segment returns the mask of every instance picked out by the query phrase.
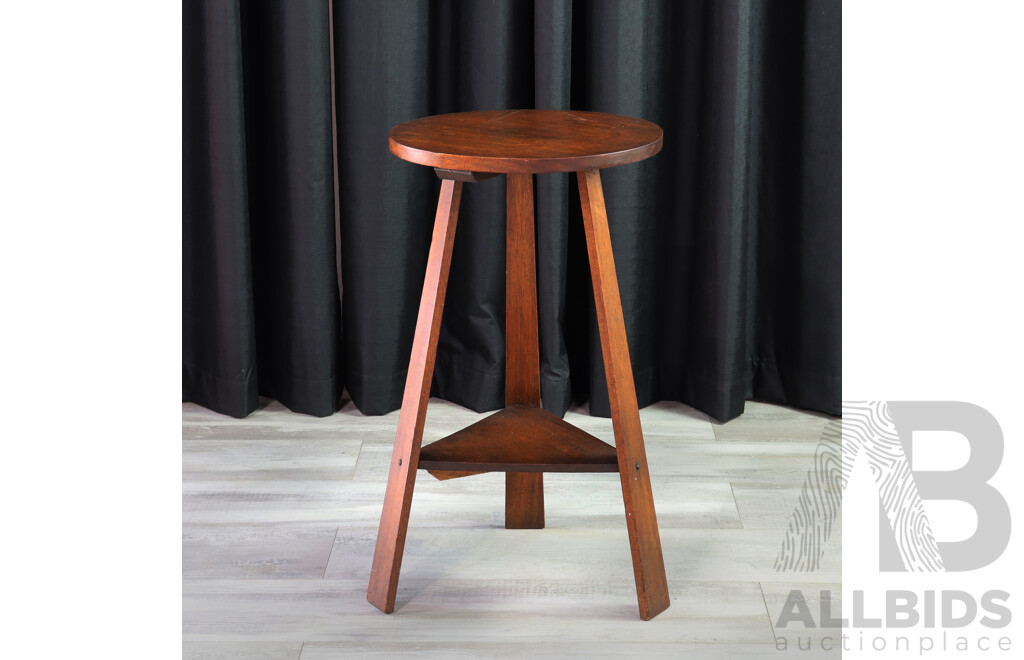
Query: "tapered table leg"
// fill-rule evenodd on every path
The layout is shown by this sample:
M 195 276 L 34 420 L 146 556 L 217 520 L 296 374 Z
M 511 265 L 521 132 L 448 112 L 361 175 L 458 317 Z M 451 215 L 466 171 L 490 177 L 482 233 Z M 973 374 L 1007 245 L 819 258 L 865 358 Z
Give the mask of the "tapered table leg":
M 367 598 L 370 603 L 386 613 L 394 611 L 399 576 L 432 377 L 436 350 L 463 183 L 445 178 L 442 182 L 404 394 L 370 578 Z
M 533 178 L 531 174 L 511 174 L 507 175 L 506 328 L 506 405 L 523 404 L 540 406 L 539 341 L 538 333 L 533 190 Z M 506 500 L 505 527 L 509 529 L 539 529 L 544 527 L 543 473 L 506 472 Z
M 605 206 L 599 173 L 596 169 L 577 173 L 608 391 L 625 509 L 641 618 L 648 621 L 669 606 L 669 595 L 633 379 Z

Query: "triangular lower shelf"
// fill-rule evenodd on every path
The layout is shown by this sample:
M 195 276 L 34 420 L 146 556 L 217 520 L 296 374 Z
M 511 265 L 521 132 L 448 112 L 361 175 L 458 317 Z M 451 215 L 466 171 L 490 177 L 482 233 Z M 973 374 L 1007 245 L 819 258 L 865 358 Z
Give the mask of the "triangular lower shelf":
M 484 419 L 421 449 L 418 468 L 427 470 L 441 480 L 481 472 L 618 472 L 616 448 L 538 407 L 525 405 L 515 405 L 499 411 Z

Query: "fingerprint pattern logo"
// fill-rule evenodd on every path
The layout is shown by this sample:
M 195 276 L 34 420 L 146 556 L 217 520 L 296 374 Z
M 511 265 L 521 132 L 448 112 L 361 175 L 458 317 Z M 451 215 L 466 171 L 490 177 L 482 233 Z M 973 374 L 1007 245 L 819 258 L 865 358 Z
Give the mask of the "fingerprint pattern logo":
M 845 485 L 842 461 L 842 431 L 841 420 L 833 420 L 827 424 L 815 453 L 813 468 L 808 471 L 800 497 L 787 528 L 782 548 L 775 562 L 775 571 L 813 571 L 818 568 L 824 553 L 823 549 L 841 515 L 842 491 Z
M 827 425 L 815 454 L 814 466 L 809 470 L 797 505 L 791 517 L 775 567 L 776 571 L 814 571 L 820 565 L 824 545 L 829 539 L 841 512 L 842 495 L 858 456 L 864 454 L 880 496 L 882 507 L 894 532 L 895 541 L 906 570 L 913 572 L 939 572 L 944 570 L 943 562 L 901 442 L 885 401 L 844 403 L 842 420 L 835 420 Z

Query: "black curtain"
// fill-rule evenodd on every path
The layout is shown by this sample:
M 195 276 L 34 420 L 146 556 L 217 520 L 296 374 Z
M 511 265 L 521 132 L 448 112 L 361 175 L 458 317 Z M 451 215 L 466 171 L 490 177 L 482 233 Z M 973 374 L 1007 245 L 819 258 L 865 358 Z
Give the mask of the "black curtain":
M 183 122 L 183 399 L 240 417 L 256 409 L 258 394 L 275 398 L 294 411 L 322 416 L 337 410 L 344 388 L 365 414 L 382 414 L 400 407 L 439 183 L 432 170 L 395 159 L 387 149 L 387 132 L 398 123 L 430 114 L 496 108 L 564 108 L 620 113 L 652 120 L 665 129 L 664 151 L 647 161 L 602 172 L 639 404 L 678 399 L 724 421 L 740 414 L 750 398 L 838 414 L 841 388 L 841 123 L 841 9 L 839 1 L 401 0 L 388 2 L 295 0 L 195 0 L 184 3 Z M 479 412 L 504 405 L 504 177 L 465 186 L 431 393 Z M 574 401 L 589 400 L 592 414 L 609 414 L 575 181 L 571 174 L 535 176 L 543 404 L 559 415 Z

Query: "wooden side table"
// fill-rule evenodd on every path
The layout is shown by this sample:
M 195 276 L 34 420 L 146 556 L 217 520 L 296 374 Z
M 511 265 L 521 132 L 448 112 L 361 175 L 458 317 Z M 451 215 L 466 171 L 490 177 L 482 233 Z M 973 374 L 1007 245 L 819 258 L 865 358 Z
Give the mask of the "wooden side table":
M 423 468 L 442 480 L 490 471 L 506 472 L 506 528 L 544 528 L 543 472 L 619 472 L 624 501 L 641 619 L 649 620 L 669 606 L 669 596 L 629 355 L 599 169 L 645 160 L 662 149 L 662 131 L 655 123 L 604 113 L 543 110 L 514 110 L 458 113 L 423 118 L 398 125 L 389 133 L 390 150 L 401 159 L 435 168 L 442 182 L 411 356 L 368 590 L 368 601 L 388 614 L 394 609 L 416 471 Z M 420 450 L 462 186 L 501 174 L 507 174 L 506 353 L 506 408 Z M 610 445 L 541 409 L 532 173 L 577 172 L 616 447 Z

